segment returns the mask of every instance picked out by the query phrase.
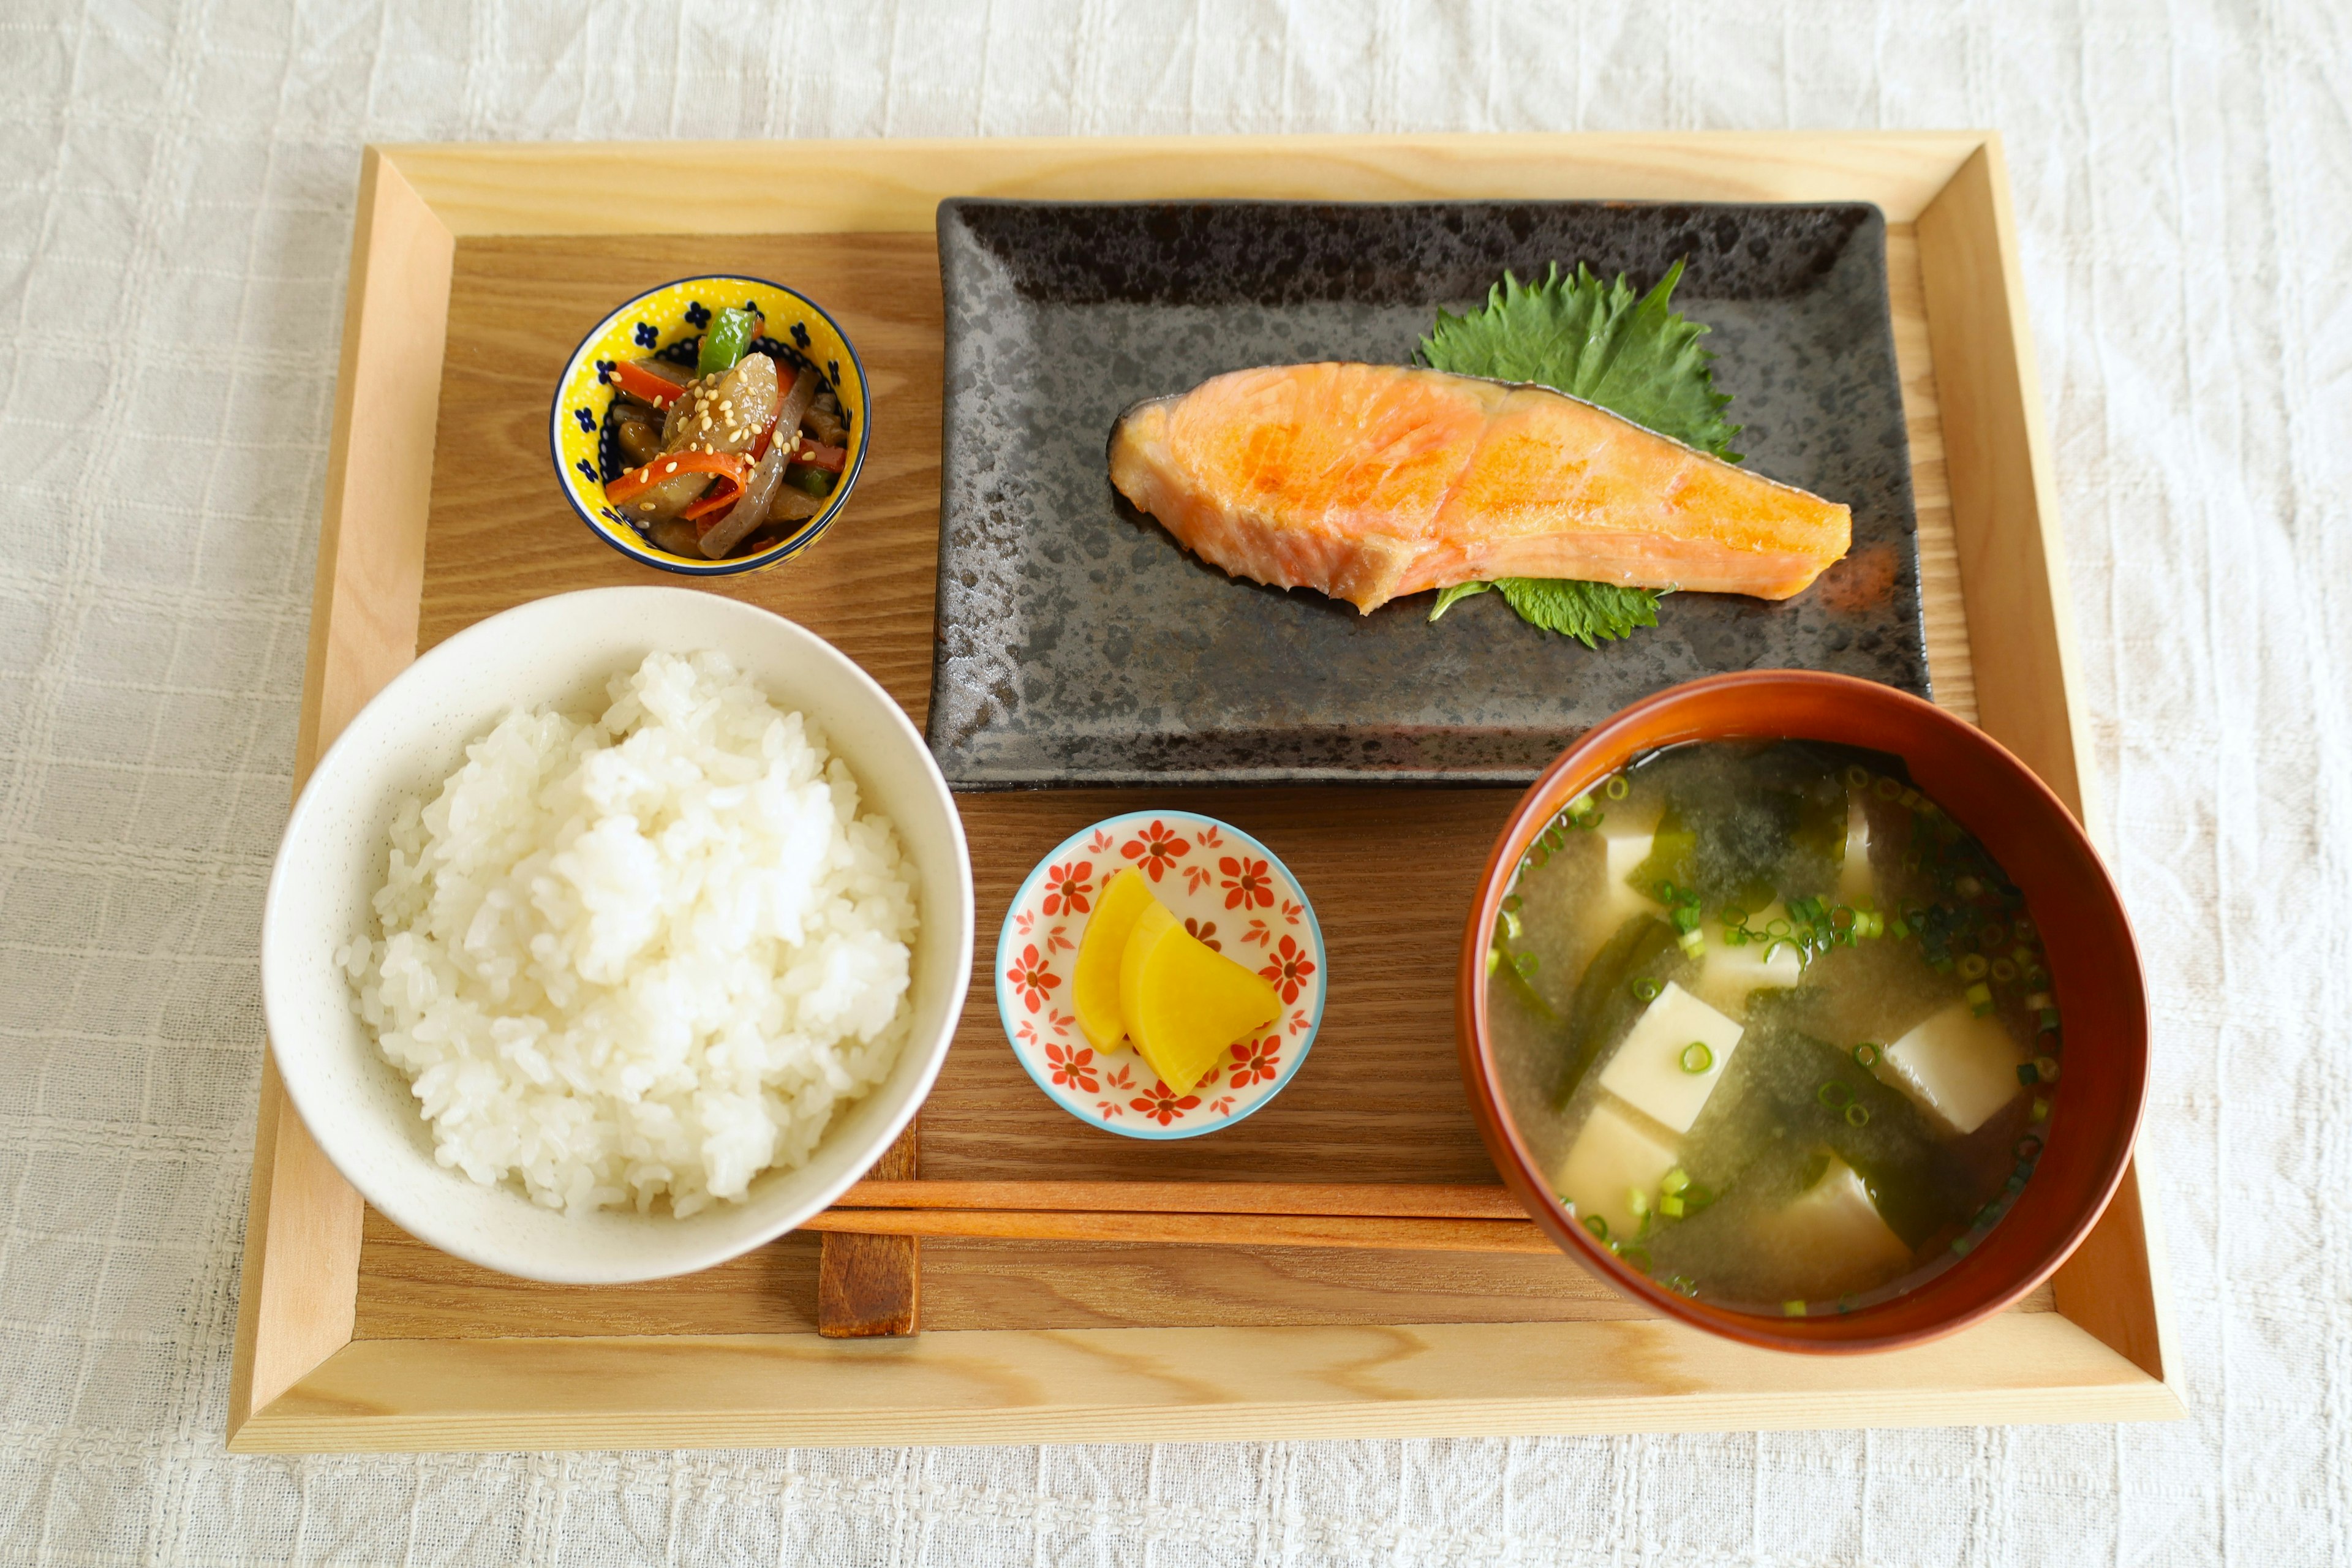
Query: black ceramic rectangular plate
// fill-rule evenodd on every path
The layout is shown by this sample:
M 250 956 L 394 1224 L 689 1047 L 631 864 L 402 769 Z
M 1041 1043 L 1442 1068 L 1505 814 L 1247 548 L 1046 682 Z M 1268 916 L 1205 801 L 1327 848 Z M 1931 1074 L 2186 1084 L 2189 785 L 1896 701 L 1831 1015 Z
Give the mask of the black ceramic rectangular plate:
M 1834 669 L 1928 695 L 1908 449 L 1887 300 L 1883 215 L 1872 205 L 1657 205 L 1579 202 L 1092 204 L 949 200 L 937 219 L 946 312 L 942 513 L 929 746 L 954 787 L 1315 782 L 1526 783 L 1575 735 L 1640 696 L 1705 674 L 1764 667 Z M 1496 594 L 1465 599 L 1433 626 L 1427 592 L 1365 615 L 1309 590 L 1280 591 L 1231 577 L 1192 556 L 1109 486 L 1106 440 L 1122 408 L 1239 367 L 1322 359 L 1406 363 L 1440 307 L 1467 309 L 1509 268 L 1524 278 L 1581 261 L 1646 289 L 1679 257 L 1688 259 L 1674 304 L 1714 331 L 1706 342 L 1749 468 L 1853 507 L 1853 549 L 1805 593 L 1786 602 L 1679 593 L 1662 602 L 1659 626 L 1592 648 L 1521 623 Z

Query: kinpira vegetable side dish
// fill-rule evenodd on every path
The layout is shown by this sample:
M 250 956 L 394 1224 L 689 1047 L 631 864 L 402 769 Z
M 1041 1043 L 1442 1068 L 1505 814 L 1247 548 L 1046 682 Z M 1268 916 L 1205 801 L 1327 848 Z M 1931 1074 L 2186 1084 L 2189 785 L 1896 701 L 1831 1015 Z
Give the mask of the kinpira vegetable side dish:
M 1975 1247 L 2004 1216 L 2032 1175 L 2059 1102 L 2061 1020 L 2032 912 L 2000 866 L 1888 757 L 1811 742 L 1705 742 L 1653 753 L 1570 804 L 1536 841 L 1503 900 L 1486 964 L 1494 1056 L 1512 1121 L 1580 1224 L 1624 1262 L 1671 1289 L 1737 1310 L 1796 1316 L 1850 1310 L 1911 1289 Z
M 847 456 L 847 429 L 836 395 L 818 371 L 758 349 L 765 323 L 751 310 L 717 310 L 701 336 L 656 356 L 615 363 L 609 375 L 615 391 L 611 445 L 625 466 L 605 478 L 605 497 L 658 548 L 677 555 L 713 560 L 755 552 L 821 512 L 842 474 Z

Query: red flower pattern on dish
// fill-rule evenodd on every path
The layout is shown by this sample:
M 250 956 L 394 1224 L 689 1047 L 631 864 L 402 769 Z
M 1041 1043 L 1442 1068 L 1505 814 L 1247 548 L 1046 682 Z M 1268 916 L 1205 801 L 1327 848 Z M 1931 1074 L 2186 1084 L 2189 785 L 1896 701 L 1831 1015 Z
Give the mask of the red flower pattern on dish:
M 1052 990 L 1060 984 L 1061 979 L 1052 973 L 1034 942 L 1025 945 L 1020 957 L 1006 973 L 1006 978 L 1021 994 L 1027 1008 L 1033 1014 L 1040 1011 Z
M 1275 899 L 1267 860 L 1229 857 L 1222 857 L 1217 864 L 1222 874 L 1221 884 L 1226 890 L 1225 906 L 1228 910 L 1273 907 Z
M 1291 936 L 1285 934 L 1272 955 L 1272 961 L 1258 972 L 1272 984 L 1286 1004 L 1296 1002 L 1304 987 L 1307 978 L 1316 973 L 1317 966 Z
M 1222 951 L 1222 943 L 1214 937 L 1217 928 L 1213 921 L 1201 921 L 1192 917 L 1185 917 L 1184 923 L 1187 932 L 1213 951 Z
M 1156 1079 L 1151 1089 L 1130 1101 L 1131 1108 L 1164 1127 L 1183 1117 L 1185 1113 L 1199 1107 L 1202 1100 L 1196 1095 L 1176 1096 L 1163 1081 Z
M 1090 861 L 1075 861 L 1049 868 L 1045 881 L 1042 910 L 1047 917 L 1064 913 L 1086 913 L 1090 910 L 1089 896 L 1093 868 Z
M 1268 1035 L 1260 1040 L 1237 1042 L 1229 1048 L 1234 1060 L 1228 1084 L 1229 1089 L 1241 1089 L 1257 1081 L 1270 1081 L 1277 1077 L 1280 1066 L 1278 1052 L 1283 1041 L 1279 1035 Z
M 1098 1089 L 1091 1048 L 1082 1047 L 1066 1048 L 1057 1044 L 1048 1044 L 1045 1048 L 1045 1056 L 1050 1066 L 1052 1080 L 1055 1085 L 1091 1094 Z
M 1137 836 L 1120 847 L 1122 858 L 1135 862 L 1154 883 L 1160 880 L 1165 871 L 1174 867 L 1178 859 L 1189 854 L 1191 847 L 1189 841 L 1169 830 L 1161 820 L 1155 819 Z

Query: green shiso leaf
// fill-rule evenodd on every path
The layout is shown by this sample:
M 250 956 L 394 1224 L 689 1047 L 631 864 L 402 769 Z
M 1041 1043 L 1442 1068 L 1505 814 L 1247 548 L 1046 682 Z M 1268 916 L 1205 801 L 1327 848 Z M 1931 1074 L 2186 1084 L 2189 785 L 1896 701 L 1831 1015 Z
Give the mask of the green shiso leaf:
M 1670 296 L 1685 268 L 1679 259 L 1647 295 L 1637 296 L 1622 275 L 1607 283 L 1582 263 L 1567 277 L 1554 262 L 1542 281 L 1525 285 L 1507 270 L 1483 308 L 1458 317 L 1442 310 L 1417 356 L 1433 369 L 1516 382 L 1534 382 L 1585 399 L 1656 432 L 1731 462 L 1742 460 L 1730 444 L 1739 430 L 1721 416 L 1731 397 L 1713 390 L 1709 353 L 1697 342 L 1709 329 L 1670 310 Z M 1594 645 L 1655 624 L 1660 591 L 1570 580 L 1505 579 L 1496 584 L 1515 611 L 1531 624 Z M 1429 617 L 1433 622 L 1460 599 L 1486 590 L 1487 584 L 1470 582 L 1444 590 Z
M 1678 259 L 1649 294 L 1638 298 L 1622 275 L 1607 283 L 1580 262 L 1572 276 L 1563 276 L 1555 262 L 1543 281 L 1525 285 L 1507 270 L 1484 307 L 1459 317 L 1440 310 L 1432 333 L 1420 343 L 1420 358 L 1434 369 L 1515 382 L 1535 382 L 1599 405 L 1636 424 L 1731 462 L 1742 460 L 1730 444 L 1739 432 L 1720 416 L 1731 398 L 1713 389 L 1709 353 L 1697 344 L 1709 329 L 1671 310 L 1669 300 L 1685 266 Z
M 1505 577 L 1494 584 L 1512 608 L 1526 621 L 1540 628 L 1577 638 L 1590 647 L 1599 640 L 1615 640 L 1638 628 L 1657 626 L 1658 591 L 1587 581 Z
M 1442 589 L 1427 618 L 1431 623 L 1436 621 L 1455 603 L 1461 599 L 1488 591 L 1495 584 L 1483 581 L 1474 581 L 1454 584 Z

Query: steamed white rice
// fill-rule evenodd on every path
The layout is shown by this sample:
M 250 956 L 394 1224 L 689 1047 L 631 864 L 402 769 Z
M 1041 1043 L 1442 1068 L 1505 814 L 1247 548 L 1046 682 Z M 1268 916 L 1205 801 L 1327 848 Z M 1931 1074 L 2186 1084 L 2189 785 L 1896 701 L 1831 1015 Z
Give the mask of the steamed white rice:
M 909 1033 L 909 952 L 917 928 L 914 871 L 885 816 L 860 811 L 857 784 L 802 715 L 780 710 L 721 654 L 656 655 L 609 685 L 610 708 L 587 724 L 551 709 L 512 713 L 478 742 L 430 801 L 406 800 L 394 817 L 385 884 L 373 900 L 378 929 L 340 950 L 359 1012 L 421 1102 L 441 1163 L 487 1185 L 512 1178 L 540 1205 L 569 1210 L 667 1204 L 680 1217 L 719 1199 L 740 1200 L 755 1174 L 806 1163 L 833 1117 L 886 1078 Z

